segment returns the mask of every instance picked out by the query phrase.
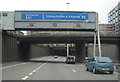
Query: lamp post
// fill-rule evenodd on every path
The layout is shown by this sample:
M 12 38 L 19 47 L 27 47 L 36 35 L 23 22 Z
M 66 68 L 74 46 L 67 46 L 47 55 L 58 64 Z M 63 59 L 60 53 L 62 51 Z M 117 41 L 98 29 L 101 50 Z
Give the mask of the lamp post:
M 69 7 L 70 3 L 68 2 L 66 3 L 67 7 L 67 12 L 69 9 Z
M 67 44 L 67 56 L 69 56 L 69 44 Z M 69 9 L 69 7 L 70 3 L 68 2 L 66 3 L 67 7 L 67 12 Z M 69 34 L 68 30 L 67 32 L 67 36 Z

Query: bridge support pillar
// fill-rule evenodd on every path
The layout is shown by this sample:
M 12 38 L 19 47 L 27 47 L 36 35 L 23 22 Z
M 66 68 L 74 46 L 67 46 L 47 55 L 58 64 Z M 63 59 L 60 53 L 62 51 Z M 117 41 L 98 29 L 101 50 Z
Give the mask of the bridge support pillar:
M 30 59 L 30 52 L 31 44 L 30 44 L 26 42 L 20 42 L 19 45 L 19 56 L 21 57 L 19 57 L 21 61 L 26 61 Z
M 2 64 L 3 66 L 2 59 L 2 30 L 0 30 L 0 68 L 2 68 Z M 2 82 L 2 73 L 3 73 L 2 69 L 0 71 L 0 78 L 1 80 L 0 81 Z
M 118 61 L 120 64 L 120 41 L 118 44 Z
M 81 63 L 83 63 L 85 60 L 85 48 L 86 50 L 85 46 L 85 42 L 79 42 L 75 43 L 75 48 L 76 52 L 75 57 L 76 55 L 76 62 Z

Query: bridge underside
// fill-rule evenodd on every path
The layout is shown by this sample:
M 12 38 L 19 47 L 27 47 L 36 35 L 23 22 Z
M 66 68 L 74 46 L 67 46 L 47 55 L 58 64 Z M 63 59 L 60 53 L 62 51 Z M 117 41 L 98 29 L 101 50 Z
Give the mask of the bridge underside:
M 53 43 L 74 43 L 75 45 L 75 51 L 76 61 L 79 62 L 84 62 L 85 60 L 85 56 L 92 56 L 93 52 L 90 52 L 88 51 L 90 47 L 86 46 L 86 44 L 93 43 L 94 38 L 93 37 L 93 33 L 89 34 L 90 35 L 86 35 L 83 33 L 74 35 L 72 34 L 64 35 L 58 34 L 60 35 L 55 34 L 53 35 L 47 34 L 49 35 L 45 34 L 41 35 L 23 36 L 19 37 L 14 35 L 6 34 L 8 33 L 3 33 L 2 36 L 2 53 L 3 51 L 2 56 L 3 62 L 21 61 L 25 61 L 31 59 L 29 58 L 38 57 L 41 55 L 36 55 L 38 54 L 34 52 L 42 53 L 40 52 L 44 53 L 45 54 L 40 56 L 45 56 L 49 54 L 51 54 L 51 49 L 50 47 L 42 48 L 33 46 L 31 48 L 32 43 L 33 44 L 41 44 L 48 43 L 46 44 Z M 102 53 L 105 54 L 106 54 L 112 58 L 114 55 L 114 59 L 120 59 L 120 39 L 118 35 L 114 35 L 114 38 L 113 35 L 108 35 L 110 36 L 105 35 L 101 35 L 101 40 L 102 44 L 109 44 L 116 45 L 115 49 L 117 49 L 118 50 L 114 53 L 116 54 L 108 53 L 106 52 L 112 52 L 111 50 L 113 50 L 112 47 L 113 49 L 112 45 L 109 50 L 111 51 L 109 51 L 105 52 L 107 51 L 103 50 L 102 49 Z M 32 54 L 37 54 L 34 56 L 35 55 L 30 55 L 31 53 L 32 50 Z M 34 47 L 35 50 L 33 50 L 33 47 Z M 35 51 L 36 49 L 38 51 Z M 45 51 L 45 52 L 41 52 L 43 51 Z M 45 53 L 46 51 L 48 53 Z M 97 52 L 96 53 L 98 56 Z M 86 53 L 87 51 L 87 55 Z M 103 55 L 105 56 L 107 55 Z M 90 54 L 92 55 L 89 55 Z M 111 55 L 108 55 L 109 54 Z
M 78 32 L 72 33 L 74 32 L 70 33 L 72 32 L 64 32 L 62 33 L 50 33 L 46 34 L 48 33 L 43 33 L 35 35 L 23 36 L 19 37 L 19 41 L 21 41 L 28 42 L 29 40 L 29 43 L 39 44 L 40 43 L 75 43 L 81 41 L 85 42 L 86 43 L 94 43 L 94 33 L 92 32 Z M 101 43 L 104 44 L 118 44 L 120 40 L 120 35 L 114 34 L 103 34 L 99 35 L 101 36 Z

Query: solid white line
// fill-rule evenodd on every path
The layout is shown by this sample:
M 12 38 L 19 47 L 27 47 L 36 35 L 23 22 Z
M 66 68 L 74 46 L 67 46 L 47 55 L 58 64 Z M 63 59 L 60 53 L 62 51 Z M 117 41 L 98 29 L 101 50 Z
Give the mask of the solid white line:
M 73 72 L 77 72 L 73 69 L 72 70 Z
M 27 63 L 23 63 L 14 65 L 8 66 L 1 68 L 0 69 L 3 69 L 13 67 L 21 65 L 31 63 L 29 62 Z
M 4 69 L 17 66 L 30 63 L 30 62 L 26 63 L 22 63 L 13 65 L 0 68 L 0 69 Z M 40 59 L 42 59 L 41 57 Z

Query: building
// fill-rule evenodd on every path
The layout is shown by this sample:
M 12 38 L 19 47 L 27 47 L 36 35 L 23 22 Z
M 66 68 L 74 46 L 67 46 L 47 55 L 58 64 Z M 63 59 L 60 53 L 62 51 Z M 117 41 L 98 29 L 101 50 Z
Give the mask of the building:
M 120 1 L 117 6 L 111 10 L 108 14 L 108 20 L 109 24 L 112 24 L 113 25 L 113 29 L 112 27 L 113 31 L 113 32 L 118 33 L 119 32 L 120 34 Z
M 1 27 L 1 11 L 0 13 L 0 29 Z
M 113 33 L 112 24 L 99 24 L 99 27 L 100 33 L 104 34 L 109 33 Z

